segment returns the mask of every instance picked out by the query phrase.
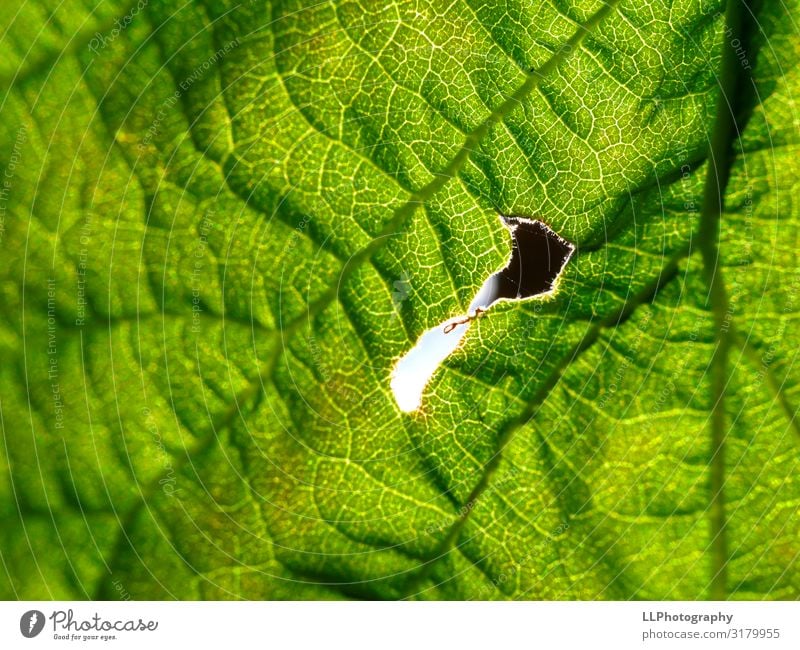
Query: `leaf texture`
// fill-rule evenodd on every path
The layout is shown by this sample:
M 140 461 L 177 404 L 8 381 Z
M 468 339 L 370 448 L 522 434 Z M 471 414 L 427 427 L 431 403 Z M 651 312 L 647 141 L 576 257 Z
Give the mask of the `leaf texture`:
M 797 170 L 798 4 L 695 0 L 528 2 L 295 2 L 84 3 L 69 7 L 41 1 L 0 8 L 3 44 L 0 161 L 6 171 L 2 208 L 0 447 L 0 596 L 7 598 L 270 599 L 383 598 L 462 599 L 612 599 L 797 598 L 800 593 L 797 320 L 799 312 Z M 420 412 L 401 413 L 388 387 L 392 367 L 425 330 L 465 310 L 482 283 L 509 260 L 509 239 L 497 213 L 539 218 L 577 247 L 551 297 L 497 304 L 476 323 L 427 388 Z

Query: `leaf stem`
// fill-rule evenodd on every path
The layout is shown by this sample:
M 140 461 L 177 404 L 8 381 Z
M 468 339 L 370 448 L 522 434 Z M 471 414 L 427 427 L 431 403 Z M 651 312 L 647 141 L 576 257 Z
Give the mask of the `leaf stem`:
M 713 129 L 709 145 L 708 166 L 700 219 L 699 242 L 708 289 L 707 303 L 713 313 L 716 345 L 711 364 L 712 401 L 711 424 L 711 492 L 710 513 L 711 535 L 711 565 L 710 598 L 717 600 L 725 599 L 728 593 L 727 576 L 728 548 L 726 532 L 725 485 L 725 444 L 726 436 L 725 395 L 728 382 L 728 355 L 733 334 L 733 308 L 721 272 L 719 246 L 721 219 L 724 208 L 724 193 L 729 180 L 732 158 L 732 143 L 740 134 L 740 125 L 737 120 L 743 85 L 749 79 L 748 68 L 741 65 L 736 51 L 746 43 L 744 31 L 745 13 L 751 13 L 747 0 L 729 0 L 726 7 L 722 47 L 722 55 L 718 80 L 720 89 Z

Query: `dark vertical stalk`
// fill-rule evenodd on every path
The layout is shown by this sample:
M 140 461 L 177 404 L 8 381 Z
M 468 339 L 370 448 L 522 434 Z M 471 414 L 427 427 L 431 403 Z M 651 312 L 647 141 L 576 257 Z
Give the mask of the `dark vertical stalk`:
M 729 180 L 734 139 L 739 137 L 741 126 L 737 118 L 742 114 L 741 97 L 747 94 L 750 79 L 750 65 L 739 58 L 747 44 L 746 36 L 750 26 L 746 17 L 752 15 L 747 0 L 729 0 L 726 8 L 719 79 L 720 92 L 710 144 L 699 235 L 699 244 L 708 286 L 708 304 L 713 314 L 716 340 L 716 346 L 711 365 L 712 399 L 711 428 L 712 449 L 711 472 L 711 557 L 712 573 L 710 587 L 710 597 L 719 600 L 726 598 L 728 593 L 727 569 L 728 557 L 725 500 L 725 444 L 726 434 L 725 396 L 728 379 L 728 356 L 732 335 L 733 307 L 726 289 L 720 266 L 719 242 L 725 190 Z

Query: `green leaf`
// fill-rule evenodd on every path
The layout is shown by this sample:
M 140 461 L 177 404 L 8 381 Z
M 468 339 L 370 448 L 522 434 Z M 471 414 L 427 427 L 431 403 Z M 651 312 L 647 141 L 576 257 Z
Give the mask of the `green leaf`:
M 0 138 L 2 246 L 0 341 L 0 469 L 0 596 L 7 598 L 291 598 L 553 599 L 792 598 L 800 597 L 798 373 L 798 121 L 794 98 L 800 86 L 799 4 L 700 0 L 414 3 L 195 2 L 83 3 L 80 8 L 41 1 L 0 8 L 3 50 Z M 508 261 L 510 241 L 497 213 L 540 219 L 577 247 L 551 296 L 496 304 L 476 322 L 427 387 L 419 412 L 401 413 L 388 386 L 394 365 L 427 329 L 464 312 L 484 280 Z

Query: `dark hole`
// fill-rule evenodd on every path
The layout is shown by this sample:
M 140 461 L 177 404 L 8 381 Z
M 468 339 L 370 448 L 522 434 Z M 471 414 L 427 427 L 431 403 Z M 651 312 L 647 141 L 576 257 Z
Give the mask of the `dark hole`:
M 503 216 L 502 219 L 512 233 L 512 249 L 511 258 L 507 266 L 493 276 L 492 297 L 490 303 L 502 298 L 511 299 L 521 299 L 548 292 L 553 288 L 554 282 L 574 250 L 574 246 L 562 238 L 542 222 L 515 216 Z

